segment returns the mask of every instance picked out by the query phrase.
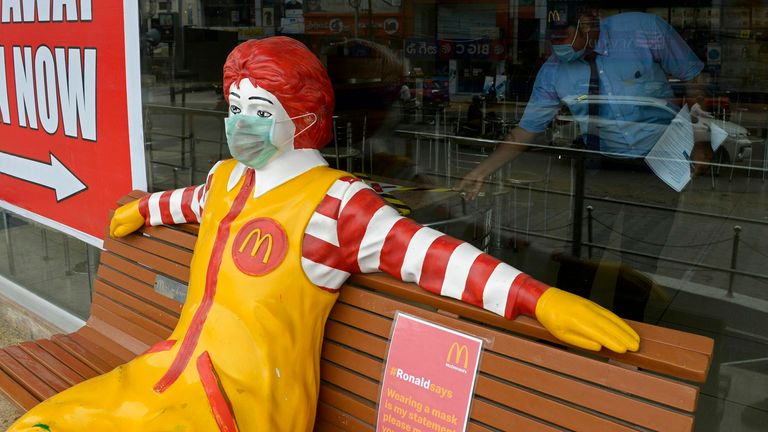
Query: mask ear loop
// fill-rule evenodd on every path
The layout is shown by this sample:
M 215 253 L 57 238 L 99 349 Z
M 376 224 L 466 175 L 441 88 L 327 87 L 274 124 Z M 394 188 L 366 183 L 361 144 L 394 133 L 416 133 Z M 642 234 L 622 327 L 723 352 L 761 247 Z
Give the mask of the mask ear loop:
M 580 19 L 577 21 L 577 25 L 574 33 L 574 37 L 571 43 L 570 44 L 571 47 L 573 47 L 573 43 L 575 43 L 576 37 L 577 39 L 580 23 L 581 20 Z
M 315 124 L 317 123 L 318 117 L 315 113 L 310 112 L 293 118 L 292 119 L 302 118 L 310 115 L 314 117 L 311 123 L 300 131 L 300 132 L 293 136 L 293 140 L 294 139 L 306 131 Z
M 315 124 L 317 123 L 318 117 L 315 113 L 310 112 L 305 114 L 294 117 L 292 117 L 287 120 L 281 120 L 281 122 L 292 120 L 305 117 L 310 116 L 310 115 L 314 117 L 312 123 L 307 126 L 290 138 L 281 144 L 281 146 L 289 141 L 293 140 L 300 135 L 306 131 Z

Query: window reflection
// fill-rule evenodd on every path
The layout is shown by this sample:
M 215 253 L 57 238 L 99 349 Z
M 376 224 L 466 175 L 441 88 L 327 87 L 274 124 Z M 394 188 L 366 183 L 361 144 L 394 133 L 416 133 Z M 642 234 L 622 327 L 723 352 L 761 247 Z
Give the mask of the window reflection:
M 228 52 L 243 40 L 286 34 L 305 43 L 327 67 L 337 96 L 333 138 L 323 152 L 330 164 L 366 177 L 397 209 L 476 245 L 544 280 L 587 296 L 627 317 L 715 336 L 722 356 L 703 394 L 697 426 L 704 430 L 758 430 L 767 419 L 768 403 L 758 390 L 768 384 L 765 366 L 768 311 L 766 259 L 766 154 L 768 7 L 757 1 L 613 2 L 506 0 L 469 1 L 331 0 L 281 1 L 273 0 L 141 1 L 142 74 L 146 144 L 153 191 L 201 183 L 212 164 L 228 156 L 223 129 L 226 109 L 221 92 L 221 67 Z M 661 153 L 660 142 L 672 149 Z

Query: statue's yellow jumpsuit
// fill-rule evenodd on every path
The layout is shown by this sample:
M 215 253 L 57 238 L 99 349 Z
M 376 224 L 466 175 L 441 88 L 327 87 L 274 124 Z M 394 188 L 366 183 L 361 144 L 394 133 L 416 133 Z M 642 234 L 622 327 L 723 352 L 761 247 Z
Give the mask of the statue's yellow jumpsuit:
M 325 321 L 338 295 L 318 288 L 308 280 L 301 266 L 301 247 L 305 229 L 312 214 L 333 182 L 346 173 L 319 166 L 256 198 L 252 198 L 253 170 L 241 178 L 237 186 L 228 192 L 227 183 L 236 160 L 223 162 L 213 175 L 191 267 L 188 297 L 176 329 L 166 342 L 157 345 L 154 350 L 111 372 L 71 388 L 38 405 L 11 428 L 11 432 L 48 430 L 56 432 L 112 431 L 169 432 L 196 431 L 310 431 L 314 423 L 319 384 L 319 360 Z M 262 242 L 253 258 L 259 260 L 257 275 L 244 273 L 233 257 L 253 247 L 254 242 L 243 248 L 241 231 Z

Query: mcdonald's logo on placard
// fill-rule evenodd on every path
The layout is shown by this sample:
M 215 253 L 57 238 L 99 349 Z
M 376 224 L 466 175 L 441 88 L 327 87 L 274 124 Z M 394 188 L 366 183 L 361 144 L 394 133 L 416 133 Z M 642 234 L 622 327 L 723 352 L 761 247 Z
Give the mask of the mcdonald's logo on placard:
M 275 269 L 284 260 L 287 250 L 287 237 L 283 228 L 278 222 L 270 218 L 258 218 L 247 222 L 237 233 L 232 248 L 232 255 L 234 263 L 240 270 L 249 275 L 258 276 L 266 274 Z
M 451 346 L 448 352 L 446 359 L 446 365 L 452 365 L 456 367 L 462 367 L 466 370 L 468 366 L 469 355 L 469 351 L 467 345 L 461 344 L 454 342 Z M 461 366 L 461 359 L 463 355 L 463 366 Z
M 550 10 L 547 15 L 547 23 L 556 23 L 561 21 L 560 11 L 556 10 Z

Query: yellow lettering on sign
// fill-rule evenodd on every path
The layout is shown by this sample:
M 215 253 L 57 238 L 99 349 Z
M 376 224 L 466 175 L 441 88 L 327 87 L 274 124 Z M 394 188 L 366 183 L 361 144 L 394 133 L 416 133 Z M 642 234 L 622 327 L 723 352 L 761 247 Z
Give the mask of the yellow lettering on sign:
M 449 350 L 447 355 L 446 362 L 456 364 L 454 365 L 459 366 L 462 354 L 464 358 L 463 367 L 466 369 L 468 366 L 468 349 L 466 345 L 460 345 L 454 341 Z M 453 354 L 453 362 L 450 361 Z

